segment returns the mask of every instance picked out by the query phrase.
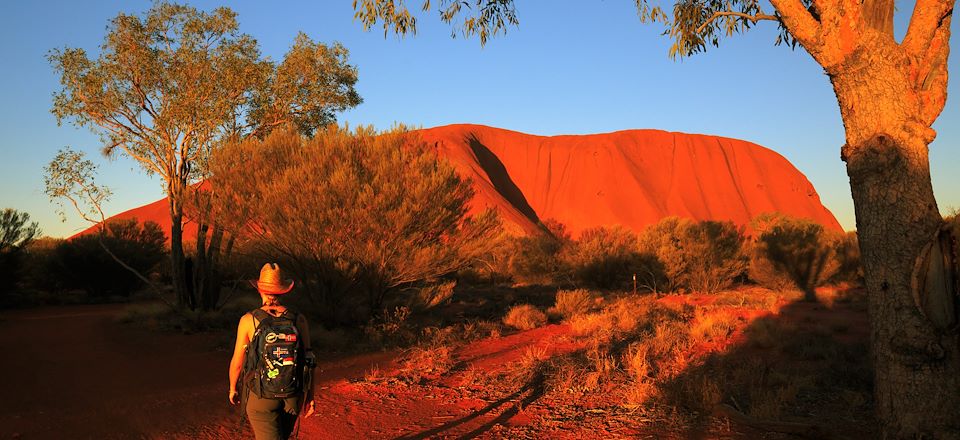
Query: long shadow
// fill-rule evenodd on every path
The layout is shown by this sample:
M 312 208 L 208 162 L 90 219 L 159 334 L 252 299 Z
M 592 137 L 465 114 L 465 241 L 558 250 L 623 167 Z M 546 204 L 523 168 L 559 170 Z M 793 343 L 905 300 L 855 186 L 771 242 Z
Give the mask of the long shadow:
M 534 209 L 530 206 L 523 193 L 512 180 L 502 161 L 482 143 L 474 136 L 468 136 L 467 141 L 471 149 L 496 190 L 501 195 L 523 215 L 529 219 L 535 224 L 539 224 L 539 219 Z
M 703 363 L 688 368 L 662 386 L 665 400 L 672 405 L 685 408 L 700 416 L 684 435 L 692 439 L 712 438 L 717 434 L 711 431 L 710 416 L 726 417 L 740 430 L 754 431 L 758 435 L 772 431 L 791 438 L 877 438 L 876 424 L 873 418 L 872 387 L 873 372 L 868 348 L 869 332 L 864 303 L 856 302 L 835 304 L 832 308 L 816 302 L 798 301 L 782 307 L 778 314 L 756 319 L 744 330 L 744 340 L 722 352 L 710 354 Z
M 460 418 L 423 432 L 396 437 L 396 440 L 413 440 L 426 439 L 456 428 L 502 407 L 526 394 L 520 401 L 503 411 L 496 417 L 474 429 L 457 437 L 459 439 L 472 439 L 488 431 L 498 424 L 503 424 L 516 415 L 525 407 L 533 403 L 545 394 L 544 376 L 539 374 L 518 390 L 511 394 L 495 401 L 485 407 Z

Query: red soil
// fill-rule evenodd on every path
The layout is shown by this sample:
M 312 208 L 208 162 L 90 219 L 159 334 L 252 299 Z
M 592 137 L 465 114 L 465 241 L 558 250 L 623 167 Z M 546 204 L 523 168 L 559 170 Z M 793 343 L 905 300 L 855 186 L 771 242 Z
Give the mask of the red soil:
M 772 150 L 744 141 L 714 136 L 666 132 L 657 130 L 631 130 L 591 135 L 538 136 L 478 125 L 459 124 L 420 130 L 422 139 L 473 181 L 476 191 L 474 211 L 492 207 L 500 213 L 509 229 L 516 233 L 529 233 L 536 230 L 536 222 L 552 219 L 564 224 L 574 236 L 591 227 L 621 225 L 637 232 L 669 215 L 702 220 L 729 220 L 744 226 L 756 215 L 773 211 L 813 220 L 830 229 L 841 230 L 839 223 L 823 205 L 811 183 L 783 157 Z M 114 217 L 156 221 L 168 232 L 171 224 L 166 199 L 118 214 Z M 184 236 L 188 241 L 196 238 L 196 226 L 187 225 Z
M 12 354 L 0 367 L 0 376 L 7 378 L 0 389 L 0 439 L 121 438 L 236 439 L 252 437 L 244 419 L 226 401 L 226 372 L 231 352 L 222 348 L 225 336 L 160 334 L 114 321 L 123 305 L 48 307 L 27 311 L 7 311 L 0 315 L 0 351 Z M 316 380 L 317 415 L 303 420 L 301 438 L 363 438 L 382 439 L 473 438 L 679 438 L 699 435 L 695 432 L 678 433 L 661 425 L 670 421 L 647 419 L 645 415 L 628 412 L 614 414 L 587 404 L 570 414 L 564 413 L 570 402 L 558 402 L 535 387 L 496 382 L 498 373 L 508 372 L 521 359 L 534 353 L 540 358 L 582 350 L 587 342 L 571 336 L 568 325 L 549 325 L 538 329 L 474 342 L 452 352 L 454 366 L 448 373 L 411 382 L 396 379 L 402 367 L 397 353 L 384 352 L 322 361 Z M 850 339 L 868 339 L 865 313 L 842 309 L 826 312 L 821 304 L 792 302 L 790 315 L 776 317 L 803 325 L 847 325 Z M 723 343 L 700 347 L 698 357 L 714 351 L 722 353 L 744 342 L 739 330 Z M 714 298 L 707 294 L 663 297 L 665 303 L 709 304 Z M 778 306 L 767 310 L 744 310 L 742 325 L 767 314 L 779 315 Z M 724 437 L 755 438 L 757 433 L 725 425 Z

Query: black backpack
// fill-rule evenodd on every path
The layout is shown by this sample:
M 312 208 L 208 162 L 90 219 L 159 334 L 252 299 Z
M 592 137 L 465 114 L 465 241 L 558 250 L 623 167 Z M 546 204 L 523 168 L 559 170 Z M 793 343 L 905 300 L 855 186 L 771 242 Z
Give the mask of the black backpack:
M 278 318 L 259 308 L 251 312 L 256 322 L 256 329 L 247 350 L 243 376 L 245 384 L 261 398 L 278 399 L 291 397 L 301 392 L 304 360 L 303 345 L 296 325 L 298 314 L 287 310 Z

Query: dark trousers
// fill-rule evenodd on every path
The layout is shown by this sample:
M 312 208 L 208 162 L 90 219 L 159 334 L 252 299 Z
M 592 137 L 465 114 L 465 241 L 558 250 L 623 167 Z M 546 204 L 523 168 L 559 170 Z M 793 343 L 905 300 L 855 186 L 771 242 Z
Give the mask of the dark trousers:
M 262 399 L 253 392 L 249 392 L 246 404 L 246 413 L 257 440 L 286 440 L 292 434 L 300 408 L 300 396 L 283 399 Z

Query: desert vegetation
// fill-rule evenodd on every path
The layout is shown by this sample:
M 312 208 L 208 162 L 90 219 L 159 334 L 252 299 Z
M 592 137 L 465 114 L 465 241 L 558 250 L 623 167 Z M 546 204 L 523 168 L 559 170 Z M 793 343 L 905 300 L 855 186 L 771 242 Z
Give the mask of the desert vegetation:
M 262 140 L 252 139 L 219 151 L 211 163 L 211 185 L 219 195 L 215 202 L 225 204 L 217 211 L 232 213 L 235 233 L 248 238 L 244 246 L 260 256 L 278 256 L 298 280 L 300 289 L 319 304 L 325 322 L 363 321 L 376 314 L 404 288 L 425 286 L 444 283 L 443 277 L 464 269 L 491 251 L 500 233 L 498 219 L 492 211 L 468 216 L 468 203 L 473 193 L 469 184 L 402 127 L 382 133 L 363 127 L 352 130 L 331 126 L 308 139 L 293 131 L 279 131 Z M 424 307 L 443 299 L 425 298 Z

